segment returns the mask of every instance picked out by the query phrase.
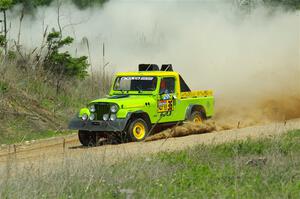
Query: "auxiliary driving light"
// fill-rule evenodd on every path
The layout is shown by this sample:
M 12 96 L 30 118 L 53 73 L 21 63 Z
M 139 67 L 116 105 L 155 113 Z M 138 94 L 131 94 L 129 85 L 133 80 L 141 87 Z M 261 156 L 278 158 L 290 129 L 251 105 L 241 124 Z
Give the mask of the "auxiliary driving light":
M 89 117 L 90 120 L 94 120 L 95 118 L 95 116 L 92 112 Z
M 115 121 L 117 118 L 115 114 L 112 114 L 110 117 L 111 122 L 112 121 Z
M 103 116 L 103 120 L 106 121 L 109 119 L 109 114 L 104 114 Z
M 88 115 L 85 113 L 84 113 L 81 118 L 82 118 L 83 121 L 86 121 L 88 119 Z

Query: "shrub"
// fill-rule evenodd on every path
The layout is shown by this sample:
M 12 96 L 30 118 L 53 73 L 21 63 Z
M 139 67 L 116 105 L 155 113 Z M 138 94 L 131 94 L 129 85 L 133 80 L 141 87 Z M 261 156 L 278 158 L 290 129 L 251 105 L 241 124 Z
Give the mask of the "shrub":
M 48 51 L 46 56 L 43 62 L 43 66 L 46 71 L 49 71 L 54 79 L 57 90 L 57 94 L 61 88 L 61 84 L 63 80 L 68 80 L 74 78 L 83 79 L 88 75 L 87 70 L 88 66 L 87 58 L 86 56 L 82 56 L 78 58 L 73 57 L 68 51 L 60 52 L 62 48 L 71 44 L 74 39 L 70 37 L 63 38 L 61 33 L 54 30 L 47 36 L 47 43 Z

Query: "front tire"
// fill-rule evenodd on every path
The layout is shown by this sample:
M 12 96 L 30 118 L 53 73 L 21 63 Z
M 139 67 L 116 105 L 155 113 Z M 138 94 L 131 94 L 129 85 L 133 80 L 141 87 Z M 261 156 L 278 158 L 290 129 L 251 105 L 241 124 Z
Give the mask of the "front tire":
M 96 146 L 97 141 L 96 139 L 96 135 L 97 134 L 86 131 L 80 131 L 78 132 L 78 136 L 80 143 L 84 146 Z
M 128 128 L 127 133 L 131 140 L 132 141 L 138 141 L 136 142 L 142 141 L 146 138 L 149 132 L 149 128 L 145 120 L 144 120 L 140 118 L 136 118 L 138 119 L 134 119 L 130 124 Z

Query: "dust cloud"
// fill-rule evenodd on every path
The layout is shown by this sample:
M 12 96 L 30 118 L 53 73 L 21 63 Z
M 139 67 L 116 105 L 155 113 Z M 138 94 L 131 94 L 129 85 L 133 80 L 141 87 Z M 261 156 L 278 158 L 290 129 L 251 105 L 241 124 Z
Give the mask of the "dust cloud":
M 300 12 L 285 11 L 279 8 L 275 9 L 266 8 L 262 5 L 254 8 L 249 13 L 237 8 L 233 1 L 128 1 L 116 1 L 112 0 L 102 8 L 96 7 L 85 10 L 79 10 L 71 4 L 64 4 L 60 9 L 60 21 L 65 35 L 72 35 L 75 39 L 75 44 L 69 49 L 72 53 L 80 55 L 88 55 L 86 41 L 88 41 L 91 55 L 91 64 L 94 70 L 100 70 L 102 64 L 108 62 L 108 69 L 111 73 L 118 71 L 136 71 L 138 63 L 172 63 L 176 71 L 180 72 L 192 89 L 213 89 L 216 97 L 216 113 L 215 120 L 234 126 L 239 122 L 244 126 L 272 121 L 278 121 L 300 117 Z M 34 16 L 25 16 L 22 24 L 21 39 L 24 48 L 33 48 L 41 44 L 43 32 L 46 26 L 57 28 L 57 8 L 54 3 L 51 7 L 39 8 Z M 18 26 L 18 15 L 12 12 L 10 38 L 17 38 Z M 103 42 L 105 46 L 105 60 L 103 60 Z M 15 11 L 21 8 L 16 7 Z

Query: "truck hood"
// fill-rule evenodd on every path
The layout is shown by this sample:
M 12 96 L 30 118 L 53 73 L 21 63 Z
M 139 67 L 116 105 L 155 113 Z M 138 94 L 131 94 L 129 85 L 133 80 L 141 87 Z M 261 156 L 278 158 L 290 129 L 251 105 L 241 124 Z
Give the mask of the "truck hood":
M 148 102 L 152 103 L 155 101 L 153 95 L 115 95 L 95 100 L 90 103 L 90 104 L 97 103 L 113 103 L 117 104 L 121 107 L 126 108 L 131 108 L 144 107 L 146 102 Z

